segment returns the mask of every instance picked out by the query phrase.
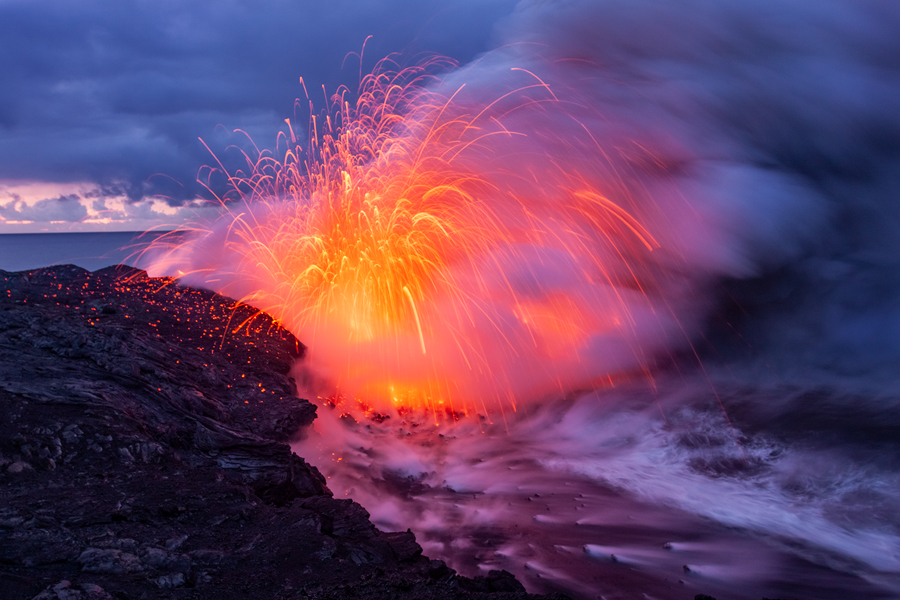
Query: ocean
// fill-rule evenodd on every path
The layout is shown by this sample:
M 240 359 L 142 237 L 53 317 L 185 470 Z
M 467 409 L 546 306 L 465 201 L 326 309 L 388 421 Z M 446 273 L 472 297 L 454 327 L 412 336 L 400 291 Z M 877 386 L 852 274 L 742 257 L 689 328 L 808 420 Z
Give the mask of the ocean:
M 878 345 L 878 361 L 863 352 L 838 352 L 827 336 L 782 323 L 783 303 L 766 301 L 777 281 L 765 278 L 740 291 L 743 306 L 751 309 L 742 332 L 773 331 L 774 336 L 755 339 L 752 352 L 730 353 L 725 344 L 701 354 L 702 368 L 689 359 L 659 370 L 648 381 L 636 380 L 528 405 L 502 419 L 466 419 L 437 426 L 413 412 L 393 414 L 383 421 L 349 420 L 344 412 L 320 401 L 317 421 L 292 448 L 327 476 L 335 497 L 351 498 L 364 506 L 377 526 L 386 531 L 413 530 L 428 557 L 444 560 L 468 577 L 503 568 L 515 574 L 531 592 L 563 592 L 577 599 L 626 600 L 638 589 L 648 598 L 678 600 L 706 592 L 721 600 L 895 598 L 900 590 L 900 445 L 900 397 L 894 353 Z M 92 270 L 119 263 L 134 264 L 141 251 L 159 233 L 115 232 L 0 235 L 0 269 L 11 271 L 70 263 Z M 874 305 L 857 287 L 855 314 L 860 320 Z M 811 295 L 803 309 L 833 300 L 824 294 Z M 787 352 L 797 339 L 815 353 Z M 302 383 L 307 365 L 299 363 L 292 374 Z M 867 356 L 865 368 L 851 358 Z
M 11 271 L 20 271 L 61 264 L 74 264 L 91 271 L 117 264 L 127 264 L 133 266 L 142 249 L 165 232 L 89 232 L 85 233 L 50 233 L 0 234 L 0 270 Z

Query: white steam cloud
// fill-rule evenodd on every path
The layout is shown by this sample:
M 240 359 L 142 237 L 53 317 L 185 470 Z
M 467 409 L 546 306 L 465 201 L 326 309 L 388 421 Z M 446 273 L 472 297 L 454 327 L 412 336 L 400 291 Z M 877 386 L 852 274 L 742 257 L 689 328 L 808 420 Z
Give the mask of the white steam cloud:
M 806 597 L 893 597 L 900 589 L 900 526 L 897 522 L 896 366 L 900 353 L 900 52 L 900 4 L 889 0 L 635 0 L 525 1 L 499 28 L 499 48 L 450 74 L 438 85 L 458 106 L 488 108 L 503 135 L 461 157 L 461 164 L 487 165 L 490 184 L 528 200 L 538 228 L 591 240 L 573 255 L 565 244 L 520 242 L 478 256 L 481 293 L 471 304 L 490 319 L 470 322 L 456 338 L 478 340 L 489 361 L 466 389 L 490 395 L 499 380 L 521 400 L 589 385 L 602 375 L 653 364 L 654 357 L 676 352 L 703 338 L 723 285 L 750 318 L 742 343 L 766 369 L 766 384 L 747 362 L 731 371 L 713 355 L 698 372 L 658 375 L 651 386 L 634 385 L 533 407 L 492 425 L 465 421 L 437 430 L 412 418 L 358 423 L 322 409 L 316 429 L 297 449 L 329 474 L 334 492 L 361 500 L 385 528 L 414 528 L 430 553 L 471 574 L 497 567 L 513 569 L 535 590 L 561 587 L 577 595 L 616 593 L 615 582 L 633 580 L 657 598 L 685 597 L 685 589 L 743 599 L 811 591 Z M 567 192 L 560 173 L 591 184 L 642 223 L 659 247 L 617 263 L 599 284 L 584 276 L 593 253 L 616 253 L 583 229 L 553 220 Z M 193 275 L 186 282 L 247 294 L 260 279 L 231 254 L 228 221 L 168 258 Z M 586 318 L 575 343 L 563 334 L 537 346 L 517 319 L 511 300 L 528 298 L 538 307 L 591 306 L 621 311 L 623 327 Z M 360 362 L 362 370 L 417 368 L 414 363 L 379 361 L 384 349 L 332 347 L 322 352 L 299 332 L 315 361 Z M 770 376 L 799 366 L 829 367 L 830 375 L 787 384 Z M 525 86 L 532 103 L 494 102 Z M 427 313 L 448 314 L 439 298 Z M 454 357 L 436 353 L 456 375 Z M 877 374 L 890 381 L 873 394 Z M 506 211 L 510 223 L 521 223 L 522 214 Z
M 373 379 L 420 382 L 439 369 L 453 374 L 455 391 L 487 409 L 500 397 L 519 401 L 583 389 L 605 376 L 651 366 L 658 355 L 681 350 L 698 338 L 716 298 L 712 288 L 723 278 L 755 278 L 779 269 L 804 269 L 814 281 L 824 270 L 858 272 L 861 254 L 874 259 L 865 265 L 875 278 L 897 268 L 891 229 L 870 240 L 864 232 L 843 230 L 850 223 L 897 219 L 891 177 L 896 178 L 900 133 L 898 70 L 896 33 L 900 11 L 888 2 L 783 2 L 608 0 L 600 2 L 524 2 L 500 28 L 501 47 L 452 73 L 435 86 L 460 114 L 480 113 L 485 140 L 458 153 L 454 164 L 478 173 L 491 191 L 479 198 L 515 237 L 528 238 L 528 229 L 543 231 L 540 241 L 513 241 L 444 268 L 458 286 L 473 289 L 464 300 L 436 296 L 418 306 L 430 354 L 423 357 L 415 331 L 348 344 L 346 330 L 321 323 L 293 328 L 310 348 L 310 364 L 345 381 L 345 389 L 360 390 Z M 237 208 L 203 235 L 151 267 L 152 272 L 185 273 L 185 282 L 252 299 L 256 289 L 276 286 L 255 262 L 243 259 L 250 242 L 234 234 L 235 223 L 279 220 L 294 208 L 274 204 Z M 641 256 L 603 239 L 604 230 L 558 217 L 581 186 L 596 190 L 643 225 L 660 247 Z M 550 313 L 565 323 L 540 323 L 536 315 Z M 880 311 L 896 331 L 900 319 Z

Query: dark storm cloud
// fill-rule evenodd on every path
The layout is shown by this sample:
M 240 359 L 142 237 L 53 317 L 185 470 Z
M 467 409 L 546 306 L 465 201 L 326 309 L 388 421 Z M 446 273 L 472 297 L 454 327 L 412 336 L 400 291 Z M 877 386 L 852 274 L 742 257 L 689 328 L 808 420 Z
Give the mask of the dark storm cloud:
M 512 10 L 513 0 L 461 0 L 447 3 L 436 0 L 329 1 L 271 0 L 263 2 L 228 1 L 154 2 L 0 0 L 0 179 L 56 181 L 89 181 L 104 185 L 125 184 L 131 198 L 160 193 L 177 199 L 195 196 L 199 188 L 193 183 L 199 167 L 212 160 L 196 138 L 203 137 L 217 152 L 233 141 L 224 132 L 237 128 L 245 129 L 261 147 L 270 146 L 284 119 L 293 115 L 293 100 L 302 93 L 298 79 L 303 76 L 313 96 L 321 99 L 321 85 L 354 84 L 359 62 L 351 58 L 341 70 L 346 54 L 359 50 L 368 35 L 374 36 L 366 48 L 366 66 L 390 52 L 436 52 L 464 61 L 487 48 L 494 22 Z

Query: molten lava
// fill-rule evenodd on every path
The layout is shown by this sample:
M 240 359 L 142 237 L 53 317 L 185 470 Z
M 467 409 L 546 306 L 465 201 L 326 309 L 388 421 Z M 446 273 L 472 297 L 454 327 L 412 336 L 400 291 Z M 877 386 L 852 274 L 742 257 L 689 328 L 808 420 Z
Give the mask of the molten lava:
M 636 195 L 585 125 L 577 135 L 570 134 L 586 109 L 527 70 L 513 70 L 507 90 L 486 101 L 465 88 L 432 75 L 444 62 L 433 60 L 415 67 L 393 71 L 385 61 L 363 79 L 355 96 L 341 88 L 324 114 L 311 112 L 308 140 L 298 141 L 290 122 L 274 153 L 245 154 L 249 171 L 227 174 L 232 191 L 218 199 L 227 210 L 220 222 L 194 233 L 156 262 L 156 268 L 232 296 L 272 314 L 309 347 L 308 363 L 315 376 L 383 411 L 389 407 L 426 408 L 435 413 L 514 408 L 524 393 L 568 392 L 645 360 L 629 343 L 637 328 L 634 311 L 654 311 L 646 296 L 655 292 L 646 256 L 659 245 L 639 219 Z M 598 366 L 596 345 L 610 341 L 618 358 Z

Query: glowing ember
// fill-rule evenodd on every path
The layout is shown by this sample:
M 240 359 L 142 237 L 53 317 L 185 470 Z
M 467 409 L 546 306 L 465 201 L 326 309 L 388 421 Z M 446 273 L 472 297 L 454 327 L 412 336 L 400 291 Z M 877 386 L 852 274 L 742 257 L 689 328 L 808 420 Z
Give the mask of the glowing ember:
M 643 358 L 632 355 L 597 367 L 594 347 L 599 337 L 618 340 L 617 352 L 628 355 L 635 322 L 633 311 L 648 308 L 643 298 L 654 285 L 644 257 L 659 244 L 637 218 L 633 194 L 584 126 L 580 136 L 554 131 L 559 118 L 578 124 L 580 108 L 528 71 L 513 70 L 514 86 L 487 102 L 480 101 L 460 85 L 445 93 L 446 84 L 430 74 L 447 63 L 432 61 L 416 67 L 392 71 L 386 61 L 363 79 L 354 100 L 345 88 L 333 97 L 329 111 L 310 117 L 308 142 L 299 142 L 292 127 L 279 140 L 287 149 L 247 158 L 249 172 L 228 174 L 232 192 L 218 200 L 229 209 L 221 221 L 157 258 L 156 268 L 239 298 L 272 314 L 310 347 L 309 363 L 319 381 L 323 379 L 381 411 L 390 406 L 423 407 L 435 412 L 515 408 L 522 388 L 534 395 L 591 384 L 621 369 L 638 366 Z

